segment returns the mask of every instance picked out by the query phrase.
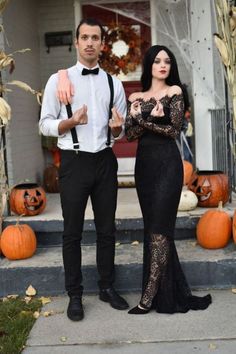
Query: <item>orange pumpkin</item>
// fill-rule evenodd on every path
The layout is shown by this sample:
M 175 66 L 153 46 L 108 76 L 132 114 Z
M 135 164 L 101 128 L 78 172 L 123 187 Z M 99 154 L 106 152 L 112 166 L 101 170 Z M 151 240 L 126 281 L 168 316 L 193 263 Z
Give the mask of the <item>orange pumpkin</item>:
M 38 185 L 39 184 L 33 183 L 26 183 L 20 184 L 12 188 L 10 195 L 10 210 L 19 215 L 30 216 L 37 215 L 41 213 L 45 209 L 46 203 L 46 194 L 43 188 Z
M 236 209 L 233 216 L 232 227 L 232 231 L 234 243 L 236 243 Z
M 193 174 L 188 184 L 188 188 L 196 194 L 198 198 L 198 206 L 203 207 L 217 207 L 221 200 L 224 205 L 228 201 L 229 197 L 229 186 L 228 179 L 227 175 L 220 171 L 199 171 Z
M 183 184 L 186 185 L 188 184 L 190 180 L 193 173 L 193 165 L 189 162 L 185 160 L 183 160 L 183 165 L 184 175 L 184 179 Z
M 3 253 L 8 259 L 12 260 L 16 260 L 28 258 L 32 256 L 35 252 L 37 244 L 36 237 L 34 232 L 30 226 L 26 224 L 18 224 L 14 225 L 10 225 L 5 228 L 2 233 L 1 238 L 1 248 Z
M 60 165 L 60 162 L 61 158 L 60 151 L 59 149 L 53 149 L 51 152 L 53 160 L 53 164 L 57 167 L 61 166 Z
M 218 210 L 209 210 L 203 214 L 198 223 L 196 231 L 197 235 L 197 240 L 200 246 L 204 248 L 211 249 L 216 249 L 225 247 L 228 243 L 231 235 L 231 219 L 227 212 L 222 209 L 222 202 L 220 202 Z

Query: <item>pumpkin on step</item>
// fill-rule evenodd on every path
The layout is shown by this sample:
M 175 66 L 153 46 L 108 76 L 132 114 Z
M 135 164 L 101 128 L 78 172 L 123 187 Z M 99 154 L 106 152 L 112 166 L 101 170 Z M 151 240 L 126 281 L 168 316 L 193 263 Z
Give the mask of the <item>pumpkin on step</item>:
M 217 210 L 209 210 L 202 215 L 197 225 L 197 230 L 196 228 L 197 236 L 197 240 L 200 246 L 204 248 L 211 249 L 216 249 L 225 247 L 228 243 L 231 236 L 231 219 L 227 212 L 222 209 L 222 202 L 220 202 Z
M 234 243 L 236 243 L 236 209 L 233 216 L 232 227 L 232 231 Z
M 183 165 L 184 179 L 183 184 L 186 185 L 188 184 L 190 180 L 193 173 L 193 165 L 189 162 L 185 160 L 183 160 Z
M 2 233 L 1 238 L 1 248 L 3 253 L 8 259 L 13 260 L 18 260 L 28 258 L 32 256 L 35 252 L 37 244 L 36 237 L 34 232 L 30 226 L 26 224 L 17 224 L 15 225 L 10 225 L 5 228 Z
M 45 209 L 46 203 L 46 194 L 43 188 L 38 185 L 39 184 L 33 183 L 26 183 L 20 184 L 12 188 L 10 195 L 10 210 L 19 215 L 30 216 L 37 215 L 41 213 Z
M 192 191 L 183 189 L 181 193 L 180 202 L 179 201 L 178 211 L 187 211 L 195 209 L 198 203 L 198 199 L 196 195 Z
M 192 191 L 197 195 L 198 199 L 198 206 L 203 207 L 217 207 L 220 201 L 222 201 L 224 205 L 228 201 L 229 195 L 229 186 L 228 179 L 227 175 L 220 171 L 199 171 L 193 174 L 188 184 L 188 189 Z

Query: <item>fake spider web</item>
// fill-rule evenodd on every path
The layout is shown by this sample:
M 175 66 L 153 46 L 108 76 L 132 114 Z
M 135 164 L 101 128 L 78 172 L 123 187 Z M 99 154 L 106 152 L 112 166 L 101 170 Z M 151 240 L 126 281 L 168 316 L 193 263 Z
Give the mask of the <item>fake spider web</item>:
M 218 106 L 224 105 L 223 88 L 222 80 L 216 78 L 222 75 L 222 68 L 219 60 L 215 54 L 214 57 L 215 92 L 210 88 L 201 70 L 204 66 L 204 62 L 201 62 L 201 57 L 197 58 L 198 65 L 195 64 L 198 45 L 200 54 L 200 45 L 197 40 L 195 43 L 191 40 L 191 18 L 194 14 L 191 8 L 191 0 L 167 0 L 145 1 L 130 1 L 126 2 L 122 0 L 115 2 L 111 0 L 81 0 L 82 5 L 92 5 L 95 9 L 97 8 L 111 11 L 116 14 L 117 21 L 119 21 L 119 15 L 124 16 L 132 20 L 137 23 L 143 24 L 149 27 L 152 33 L 152 43 L 165 45 L 171 49 L 175 55 L 178 63 L 181 81 L 187 85 L 191 92 L 193 72 L 198 76 L 209 95 L 212 96 L 213 101 L 216 101 Z M 141 65 L 135 72 L 119 78 L 123 80 L 139 80 L 141 73 Z M 216 22 L 214 16 L 214 9 L 212 9 L 213 17 L 212 21 L 214 27 Z M 217 51 L 213 45 L 210 50 Z M 193 50 L 195 54 L 195 61 L 193 57 Z M 194 93 L 195 97 L 198 94 Z M 152 15 L 152 22 L 150 13 Z

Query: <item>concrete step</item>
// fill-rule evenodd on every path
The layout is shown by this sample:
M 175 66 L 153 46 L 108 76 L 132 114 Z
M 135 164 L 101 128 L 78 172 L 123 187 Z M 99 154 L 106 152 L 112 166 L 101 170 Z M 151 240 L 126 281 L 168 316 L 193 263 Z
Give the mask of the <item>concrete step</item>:
M 38 247 L 35 255 L 28 259 L 16 261 L 10 261 L 2 257 L 0 259 L 0 296 L 16 293 L 19 294 L 24 294 L 26 289 L 30 284 L 35 287 L 39 295 L 58 295 L 64 293 L 64 276 L 61 247 Z M 176 245 L 181 263 L 189 283 L 192 289 L 223 288 L 227 288 L 236 287 L 236 245 L 231 242 L 226 248 L 217 250 L 206 250 L 197 245 L 195 239 L 189 240 L 180 240 L 176 241 Z M 141 290 L 142 265 L 142 242 L 137 245 L 127 244 L 117 244 L 116 249 L 116 280 L 115 287 L 122 292 Z M 85 293 L 92 293 L 97 292 L 97 281 L 98 279 L 95 260 L 96 247 L 85 245 L 83 248 L 83 272 Z
M 58 219 L 56 220 L 32 219 L 32 217 L 21 218 L 21 223 L 27 223 L 35 232 L 37 237 L 38 245 L 43 247 L 58 246 L 62 244 L 63 220 Z M 142 242 L 143 238 L 143 222 L 142 217 L 138 218 L 116 219 L 115 223 L 116 225 L 116 238 L 117 242 L 125 243 L 129 243 L 135 240 Z M 179 215 L 177 218 L 175 232 L 175 238 L 177 240 L 194 238 L 196 233 L 196 226 L 200 216 L 198 215 Z M 82 244 L 87 245 L 91 245 L 96 243 L 96 232 L 94 222 L 91 218 L 90 220 L 85 220 Z M 16 217 L 6 218 L 4 222 L 3 227 L 16 223 Z
M 118 199 L 116 217 L 116 225 L 117 231 L 116 236 L 118 242 L 129 243 L 135 240 L 143 241 L 143 222 L 135 188 L 123 188 L 118 190 Z M 26 223 L 30 225 L 36 233 L 38 241 L 38 245 L 47 247 L 52 246 L 61 245 L 62 239 L 63 221 L 60 204 L 59 194 L 47 194 L 47 204 L 46 208 L 42 214 L 30 217 L 21 217 L 21 223 Z M 196 208 L 195 210 L 186 212 L 178 212 L 176 224 L 175 235 L 175 240 L 195 238 L 196 226 L 200 216 L 208 209 L 204 208 Z M 89 245 L 94 244 L 96 240 L 96 235 L 91 204 L 89 200 L 85 215 L 83 243 Z M 18 216 L 13 215 L 5 218 L 4 220 L 3 227 L 16 223 Z M 236 199 L 235 197 L 233 203 L 226 204 L 224 208 L 230 215 L 233 215 L 234 210 L 236 207 Z

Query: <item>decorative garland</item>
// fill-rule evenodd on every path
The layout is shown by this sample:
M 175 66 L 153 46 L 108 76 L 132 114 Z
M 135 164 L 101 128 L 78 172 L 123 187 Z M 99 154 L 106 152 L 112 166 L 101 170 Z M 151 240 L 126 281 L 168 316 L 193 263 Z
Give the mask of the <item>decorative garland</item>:
M 121 73 L 127 74 L 136 70 L 137 66 L 141 63 L 141 52 L 140 48 L 141 44 L 141 39 L 134 28 L 132 26 L 128 25 L 117 26 L 114 22 L 108 25 L 108 29 L 105 36 L 105 43 L 104 48 L 100 57 L 100 64 L 103 69 L 111 74 L 117 75 Z M 114 54 L 112 50 L 113 44 L 120 40 L 123 40 L 129 48 L 127 54 L 119 57 Z

